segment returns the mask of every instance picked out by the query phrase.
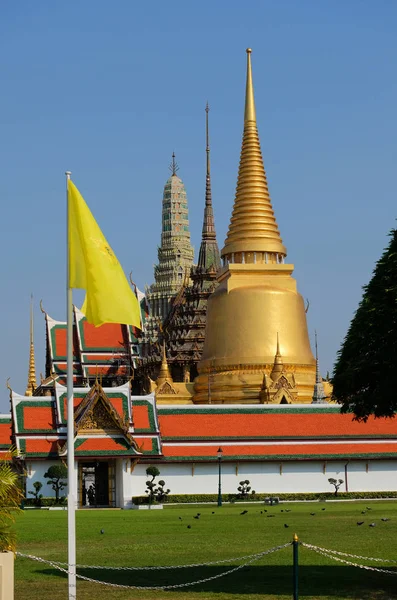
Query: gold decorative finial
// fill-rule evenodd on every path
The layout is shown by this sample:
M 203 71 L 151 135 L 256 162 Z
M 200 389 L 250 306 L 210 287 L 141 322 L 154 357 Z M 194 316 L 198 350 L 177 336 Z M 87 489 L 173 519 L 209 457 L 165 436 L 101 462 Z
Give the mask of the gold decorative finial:
M 209 126 L 208 121 L 209 105 L 207 100 L 205 111 L 206 113 L 206 174 L 208 178 L 210 175 L 210 155 L 209 134 Z
M 270 378 L 274 381 L 278 379 L 284 368 L 283 360 L 280 352 L 279 339 L 279 334 L 277 331 L 277 336 L 276 353 L 275 355 L 273 367 L 270 376 Z
M 37 386 L 36 377 L 35 363 L 34 342 L 33 317 L 33 295 L 31 295 L 30 314 L 30 350 L 29 365 L 28 380 L 27 387 L 25 392 L 25 396 L 32 396 Z
M 166 349 L 165 340 L 163 341 L 162 350 L 162 361 L 159 374 L 156 381 L 157 386 L 159 386 L 166 381 L 173 382 L 173 381 L 169 368 L 166 355 Z
M 294 533 L 293 540 L 295 542 L 297 542 L 299 539 L 296 533 Z
M 10 385 L 9 384 L 10 377 L 8 377 L 6 381 L 6 386 L 10 393 L 10 399 L 12 399 L 12 395 L 13 391 Z
M 286 255 L 286 249 L 283 245 L 274 214 L 271 202 L 261 151 L 259 137 L 257 128 L 251 60 L 251 50 L 247 49 L 247 72 L 243 138 L 235 200 L 227 237 L 221 255 L 231 262 L 250 262 L 247 256 L 242 257 L 242 253 L 250 253 L 251 258 L 256 252 L 256 262 L 270 262 L 275 263 L 280 262 Z
M 130 282 L 134 291 L 135 296 L 138 298 L 137 287 L 135 283 L 132 278 L 132 272 L 131 270 L 129 276 Z
M 47 314 L 44 308 L 43 307 L 42 299 L 41 299 L 39 304 L 41 312 L 46 315 Z
M 169 168 L 172 174 L 172 176 L 176 176 L 176 174 L 179 169 L 179 167 L 176 161 L 175 151 L 174 153 L 173 151 L 172 157 L 172 161 Z
M 252 121 L 256 122 L 256 116 L 255 105 L 253 84 L 252 75 L 251 54 L 252 50 L 248 48 L 246 52 L 247 52 L 247 70 L 246 87 L 245 108 L 245 112 L 244 121 Z

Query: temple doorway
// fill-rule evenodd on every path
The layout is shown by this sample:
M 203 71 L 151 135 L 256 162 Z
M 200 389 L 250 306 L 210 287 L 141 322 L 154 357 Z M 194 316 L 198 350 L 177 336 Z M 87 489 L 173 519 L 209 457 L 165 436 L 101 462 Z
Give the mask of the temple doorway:
M 80 506 L 84 508 L 115 507 L 115 470 L 113 461 L 96 461 L 94 462 L 83 462 L 79 463 L 79 490 Z

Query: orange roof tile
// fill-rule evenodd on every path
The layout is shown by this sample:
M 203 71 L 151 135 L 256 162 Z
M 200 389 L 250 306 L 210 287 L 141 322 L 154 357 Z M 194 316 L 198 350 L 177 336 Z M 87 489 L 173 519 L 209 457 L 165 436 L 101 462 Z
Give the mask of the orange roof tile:
M 35 430 L 53 430 L 55 427 L 54 416 L 54 412 L 51 406 L 47 406 L 24 406 L 23 411 L 23 417 L 24 429 Z
M 7 422 L 0 422 L 0 446 L 5 446 L 9 447 L 11 444 L 11 421 Z
M 67 406 L 68 402 L 66 397 L 65 396 L 63 403 L 63 416 L 64 422 L 67 422 Z M 73 401 L 74 408 L 75 408 L 80 405 L 84 398 L 82 397 L 78 397 L 74 396 Z
M 31 453 L 33 454 L 37 453 L 44 454 L 57 454 L 58 450 L 57 441 L 50 440 L 38 438 L 27 438 L 25 442 L 25 450 L 27 454 Z
M 84 339 L 83 347 L 85 351 L 91 348 L 97 350 L 101 348 L 107 349 L 109 348 L 122 349 L 124 345 L 124 326 L 119 324 L 105 324 L 100 327 L 96 327 L 90 324 L 85 319 L 82 323 Z
M 300 456 L 304 455 L 311 456 L 350 456 L 366 454 L 385 454 L 390 453 L 397 454 L 397 444 L 392 442 L 388 443 L 381 443 L 375 442 L 371 443 L 343 444 L 334 444 L 331 442 L 328 444 L 318 444 L 314 443 L 300 444 L 292 444 L 252 445 L 248 444 L 231 446 L 233 445 L 222 444 L 223 458 L 241 456 L 263 456 L 270 458 L 273 456 L 281 457 L 286 456 Z M 215 461 L 217 454 L 218 444 L 209 446 L 189 445 L 178 444 L 174 446 L 169 446 L 163 443 L 163 453 L 165 457 L 191 457 L 195 456 L 204 457 L 212 457 Z
M 385 435 L 397 435 L 397 419 L 377 419 L 370 417 L 366 423 L 352 421 L 352 415 L 336 413 L 285 412 L 281 414 L 267 412 L 247 413 L 249 412 L 218 413 L 210 411 L 200 414 L 188 411 L 183 414 L 164 414 L 159 408 L 159 418 L 160 428 L 163 438 L 175 438 L 179 437 L 196 439 L 202 437 L 235 437 L 239 438 L 262 437 L 295 437 L 308 436 L 317 437 Z
M 54 354 L 57 356 L 61 356 L 66 357 L 67 353 L 67 333 L 66 329 L 57 328 L 55 331 L 55 343 L 56 347 L 54 350 Z
M 150 429 L 150 424 L 148 410 L 148 406 L 137 406 L 133 405 L 133 411 L 134 429 Z
M 94 377 L 97 375 L 110 375 L 114 376 L 121 375 L 125 375 L 130 373 L 130 366 L 122 365 L 117 368 L 117 367 L 113 365 L 83 365 L 87 375 Z

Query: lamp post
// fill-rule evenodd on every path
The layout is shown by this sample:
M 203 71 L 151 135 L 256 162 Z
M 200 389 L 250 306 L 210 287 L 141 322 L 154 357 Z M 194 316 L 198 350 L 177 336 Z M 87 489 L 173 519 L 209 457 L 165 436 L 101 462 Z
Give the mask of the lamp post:
M 218 507 L 222 507 L 222 501 L 221 480 L 221 463 L 222 459 L 223 451 L 221 447 L 219 447 L 217 452 L 218 460 L 218 476 L 219 474 L 218 481 Z

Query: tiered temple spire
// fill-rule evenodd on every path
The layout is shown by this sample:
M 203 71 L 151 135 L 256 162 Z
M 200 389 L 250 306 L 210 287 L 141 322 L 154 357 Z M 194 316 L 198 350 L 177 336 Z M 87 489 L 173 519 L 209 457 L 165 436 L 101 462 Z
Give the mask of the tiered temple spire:
M 186 268 L 190 269 L 193 262 L 194 253 L 190 240 L 188 213 L 188 205 L 185 187 L 182 181 L 177 174 L 178 168 L 175 157 L 173 152 L 170 169 L 171 174 L 166 183 L 164 189 L 162 208 L 162 222 L 161 245 L 158 251 L 158 262 L 154 270 L 155 282 L 150 287 L 148 298 L 150 309 L 150 316 L 160 321 L 164 320 L 170 309 L 172 300 L 178 292 L 183 282 Z
M 185 285 L 176 298 L 169 318 L 164 325 L 168 339 L 169 361 L 172 368 L 175 380 L 188 382 L 193 380 L 197 374 L 197 364 L 201 357 L 203 348 L 205 334 L 207 303 L 208 298 L 217 286 L 216 277 L 220 267 L 219 249 L 217 244 L 211 192 L 210 156 L 208 107 L 208 102 L 206 108 L 206 174 L 205 203 L 202 236 L 197 266 L 191 268 L 190 275 L 193 285 Z
M 229 262 L 280 262 L 286 255 L 286 249 L 282 242 L 271 203 L 261 150 L 257 126 L 252 75 L 251 58 L 251 49 L 247 49 L 247 74 L 243 140 L 242 145 L 236 193 L 231 220 L 225 244 L 221 254 Z
M 312 403 L 326 403 L 326 396 L 322 379 L 319 368 L 318 350 L 317 337 L 317 332 L 315 332 L 315 343 L 316 365 L 316 380 L 313 393 Z
M 212 202 L 211 184 L 210 163 L 209 125 L 208 118 L 209 110 L 209 106 L 207 101 L 206 110 L 206 177 L 205 204 L 202 234 L 202 239 L 200 247 L 198 262 L 198 269 L 207 270 L 211 267 L 218 271 L 220 267 L 219 249 L 216 240 L 216 234 L 213 211 Z
M 29 363 L 28 380 L 27 387 L 25 392 L 25 396 L 32 396 L 37 386 L 36 377 L 35 361 L 34 342 L 34 335 L 33 312 L 33 296 L 31 296 L 30 313 L 30 344 Z

